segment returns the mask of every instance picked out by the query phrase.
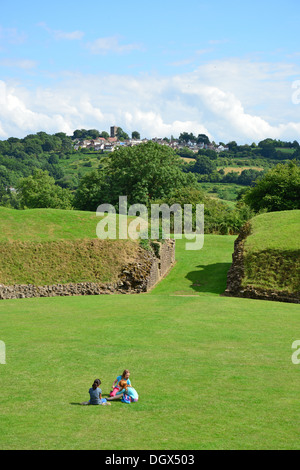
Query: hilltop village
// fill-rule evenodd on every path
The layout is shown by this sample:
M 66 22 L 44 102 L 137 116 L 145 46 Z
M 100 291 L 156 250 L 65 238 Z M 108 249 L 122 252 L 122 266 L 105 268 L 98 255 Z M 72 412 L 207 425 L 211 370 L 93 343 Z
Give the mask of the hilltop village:
M 110 129 L 110 137 L 108 133 L 106 137 L 99 137 L 92 139 L 85 139 L 75 138 L 73 141 L 75 151 L 84 148 L 97 151 L 113 152 L 117 147 L 124 146 L 132 147 L 141 144 L 146 143 L 150 140 L 159 144 L 167 146 L 174 149 L 180 149 L 187 148 L 195 153 L 196 153 L 201 149 L 206 149 L 213 150 L 218 153 L 220 152 L 229 151 L 228 147 L 222 145 L 218 145 L 214 143 L 208 143 L 200 142 L 198 143 L 187 140 L 183 142 L 181 140 L 170 137 L 172 139 L 164 138 L 160 138 L 156 137 L 151 139 L 140 139 L 137 132 L 138 138 L 130 138 L 118 137 L 118 127 L 113 125 Z

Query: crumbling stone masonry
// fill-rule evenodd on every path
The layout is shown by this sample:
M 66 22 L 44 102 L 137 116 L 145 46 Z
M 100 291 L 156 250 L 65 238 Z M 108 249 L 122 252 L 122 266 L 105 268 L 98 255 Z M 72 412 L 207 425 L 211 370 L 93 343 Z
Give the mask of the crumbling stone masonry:
M 0 285 L 0 299 L 13 299 L 39 297 L 70 296 L 79 295 L 125 294 L 148 292 L 165 276 L 175 263 L 175 240 L 169 239 L 162 243 L 154 242 L 157 244 L 155 252 L 146 250 L 139 248 L 140 252 L 139 261 L 124 266 L 117 281 L 113 283 L 99 283 L 87 282 L 38 286 L 32 285 L 14 285 L 10 286 Z

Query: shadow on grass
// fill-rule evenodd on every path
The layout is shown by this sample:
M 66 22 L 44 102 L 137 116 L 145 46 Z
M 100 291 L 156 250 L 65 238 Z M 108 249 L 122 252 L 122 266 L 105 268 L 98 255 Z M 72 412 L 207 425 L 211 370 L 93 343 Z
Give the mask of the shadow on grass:
M 206 292 L 218 294 L 222 294 L 226 288 L 227 274 L 230 267 L 232 263 L 217 263 L 209 265 L 200 265 L 196 266 L 200 270 L 189 272 L 185 277 L 191 281 L 191 288 L 196 292 Z

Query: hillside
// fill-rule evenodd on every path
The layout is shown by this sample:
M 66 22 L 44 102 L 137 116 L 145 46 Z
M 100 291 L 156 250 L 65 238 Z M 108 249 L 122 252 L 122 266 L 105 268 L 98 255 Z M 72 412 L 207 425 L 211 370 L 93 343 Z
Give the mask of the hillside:
M 96 226 L 100 219 L 96 214 L 91 212 L 69 211 L 50 209 L 36 209 L 20 211 L 0 207 L 0 284 L 8 285 L 19 284 L 30 284 L 39 285 L 76 282 L 112 282 L 116 280 L 122 267 L 127 263 L 136 261 L 141 255 L 140 247 L 137 243 L 130 240 L 99 240 L 96 236 Z
M 300 210 L 293 211 L 271 212 L 254 217 L 243 229 L 235 243 L 235 250 L 233 256 L 233 263 L 228 273 L 227 288 L 224 294 L 242 297 L 263 298 L 269 300 L 275 300 L 300 303 L 300 239 L 299 235 L 300 223 Z

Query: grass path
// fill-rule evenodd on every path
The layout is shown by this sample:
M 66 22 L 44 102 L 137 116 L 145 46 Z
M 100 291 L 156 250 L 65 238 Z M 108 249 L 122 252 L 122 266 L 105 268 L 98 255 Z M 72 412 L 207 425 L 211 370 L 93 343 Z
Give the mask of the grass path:
M 0 339 L 6 343 L 7 365 L 0 365 L 0 449 L 288 449 L 300 448 L 299 429 L 300 408 L 299 389 L 300 367 L 291 363 L 292 342 L 300 337 L 300 305 L 222 297 L 233 248 L 234 236 L 206 236 L 204 248 L 200 252 L 184 251 L 184 241 L 177 241 L 177 264 L 168 276 L 148 294 L 34 299 L 0 301 Z M 115 402 L 109 407 L 82 407 L 77 403 L 88 399 L 88 390 L 95 378 L 101 378 L 104 395 L 108 392 L 114 379 L 125 368 L 130 368 L 132 383 L 141 395 L 138 403 L 130 405 Z

